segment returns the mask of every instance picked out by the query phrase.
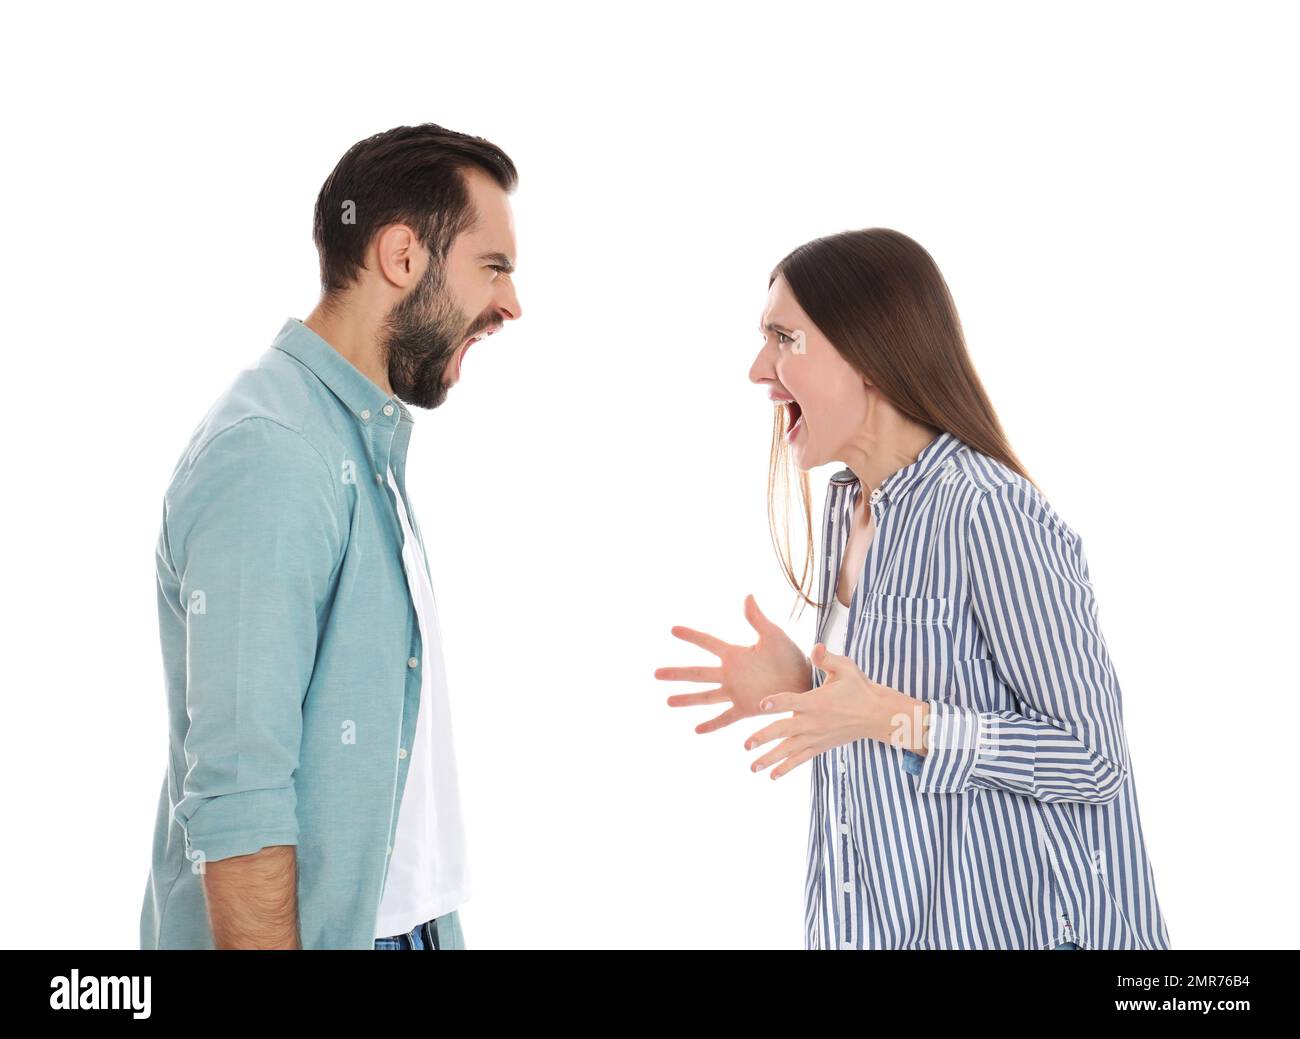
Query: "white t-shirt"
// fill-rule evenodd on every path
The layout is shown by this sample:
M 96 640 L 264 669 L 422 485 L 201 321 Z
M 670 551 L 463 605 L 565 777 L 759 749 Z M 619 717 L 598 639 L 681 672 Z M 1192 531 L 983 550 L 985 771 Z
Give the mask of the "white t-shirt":
M 425 560 L 413 533 L 404 502 L 390 468 L 387 479 L 396 499 L 403 533 L 403 562 L 420 629 L 422 686 L 413 747 L 405 749 L 411 755 L 386 882 L 376 922 L 376 938 L 407 933 L 420 924 L 459 907 L 470 897 L 470 881 L 452 738 L 449 700 L 436 606 Z

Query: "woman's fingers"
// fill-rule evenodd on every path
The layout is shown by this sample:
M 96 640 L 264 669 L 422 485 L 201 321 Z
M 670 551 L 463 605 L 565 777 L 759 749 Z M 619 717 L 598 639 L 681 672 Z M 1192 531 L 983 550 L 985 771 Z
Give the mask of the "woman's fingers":
M 795 735 L 786 739 L 753 762 L 750 770 L 756 772 L 792 755 L 796 755 L 811 747 L 815 742 L 815 737 L 808 735 Z M 794 767 L 788 763 L 780 767 L 788 772 L 788 767 Z
M 811 758 L 820 752 L 815 742 L 802 750 L 792 755 L 770 773 L 769 778 L 775 780 Z
M 806 705 L 802 699 L 807 693 L 793 692 L 786 691 L 766 696 L 759 702 L 759 710 L 766 713 L 776 713 L 786 711 L 797 711 Z
M 728 710 L 717 716 L 696 726 L 695 731 L 702 734 L 716 730 L 734 722 L 742 716 L 741 712 L 734 706 Z
M 717 656 L 722 657 L 724 650 L 731 648 L 729 644 L 705 633 L 683 626 L 674 626 L 671 630 L 671 634 L 713 653 Z
M 722 669 L 718 667 L 691 666 L 674 668 L 669 667 L 655 669 L 654 677 L 662 680 L 677 681 L 710 682 L 718 683 L 722 682 Z
M 730 701 L 730 697 L 721 688 L 717 689 L 688 694 L 676 694 L 667 698 L 667 705 L 675 707 L 704 705 Z
M 778 738 L 796 735 L 804 730 L 805 724 L 804 720 L 798 715 L 776 722 L 752 734 L 745 743 L 745 750 L 753 749 Z

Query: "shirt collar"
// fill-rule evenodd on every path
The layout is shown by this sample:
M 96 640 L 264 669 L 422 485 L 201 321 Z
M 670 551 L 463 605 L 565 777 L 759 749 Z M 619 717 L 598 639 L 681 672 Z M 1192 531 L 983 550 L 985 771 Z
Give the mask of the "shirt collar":
M 879 487 L 879 496 L 895 504 L 911 489 L 916 486 L 929 474 L 954 464 L 952 456 L 966 446 L 956 435 L 946 431 L 942 431 L 925 446 L 914 461 L 897 470 L 882 481 Z M 834 484 L 855 486 L 860 482 L 852 470 L 847 467 L 832 475 L 831 480 Z M 860 488 L 855 487 L 855 501 L 860 492 Z
M 289 317 L 285 322 L 272 345 L 297 359 L 316 375 L 363 424 L 368 424 L 386 404 L 393 403 L 409 421 L 412 417 L 408 409 L 396 395 L 386 395 L 380 387 L 358 369 L 331 345 L 297 318 Z

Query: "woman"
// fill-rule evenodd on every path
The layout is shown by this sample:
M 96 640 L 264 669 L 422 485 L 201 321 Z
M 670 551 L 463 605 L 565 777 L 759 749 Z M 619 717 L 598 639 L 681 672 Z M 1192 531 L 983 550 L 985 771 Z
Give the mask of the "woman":
M 771 722 L 748 736 L 747 749 L 773 744 L 750 766 L 776 777 L 811 761 L 811 810 L 806 887 L 805 945 L 810 948 L 1169 948 L 1144 842 L 1121 712 L 1121 691 L 1104 642 L 1081 539 L 1056 513 L 1013 454 L 966 351 L 958 316 L 942 276 L 928 253 L 903 233 L 873 228 L 818 239 L 794 250 L 774 269 L 761 325 L 765 340 L 749 374 L 778 403 L 768 490 L 784 482 L 792 453 L 812 552 L 808 470 L 837 460 L 847 466 L 831 476 L 821 529 L 826 553 L 817 573 L 797 578 L 787 550 L 776 547 L 788 581 L 817 611 L 818 642 L 809 658 L 747 597 L 744 609 L 759 641 L 744 648 L 680 626 L 672 634 L 717 654 L 721 666 L 658 669 L 658 679 L 716 682 L 714 690 L 668 697 L 671 707 L 731 702 L 725 713 L 696 727 L 701 734 L 760 714 Z M 813 576 L 820 582 L 819 602 L 807 598 Z

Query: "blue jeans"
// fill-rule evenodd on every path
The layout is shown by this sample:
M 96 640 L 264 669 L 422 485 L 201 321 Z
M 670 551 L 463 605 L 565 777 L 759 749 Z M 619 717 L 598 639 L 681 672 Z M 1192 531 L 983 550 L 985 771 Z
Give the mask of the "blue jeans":
M 396 950 L 407 949 L 442 950 L 465 949 L 465 944 L 457 910 L 448 913 L 420 924 L 407 933 L 377 938 L 374 946 L 376 950 Z

